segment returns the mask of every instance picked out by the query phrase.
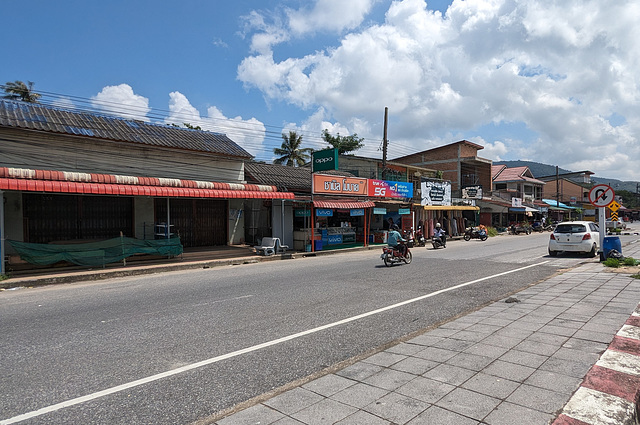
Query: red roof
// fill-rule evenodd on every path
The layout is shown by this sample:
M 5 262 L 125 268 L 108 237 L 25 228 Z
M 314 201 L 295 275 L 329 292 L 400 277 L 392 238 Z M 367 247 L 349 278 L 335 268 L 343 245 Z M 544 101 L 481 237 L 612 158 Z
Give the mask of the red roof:
M 278 192 L 274 186 L 235 183 L 209 182 L 175 179 L 164 179 L 160 178 L 81 173 L 46 170 L 19 169 L 0 167 L 0 190 L 10 190 L 36 192 L 134 196 L 210 198 L 271 199 L 294 199 L 294 194 L 290 192 Z

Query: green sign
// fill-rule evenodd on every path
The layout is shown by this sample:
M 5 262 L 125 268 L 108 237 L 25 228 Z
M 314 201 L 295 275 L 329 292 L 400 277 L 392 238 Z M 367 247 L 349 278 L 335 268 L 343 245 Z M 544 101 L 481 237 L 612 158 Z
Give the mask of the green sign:
M 311 216 L 310 211 L 309 209 L 295 209 L 294 212 L 295 213 L 295 217 L 309 217 Z
M 318 151 L 312 153 L 312 172 L 330 170 L 338 170 L 338 148 L 332 148 Z

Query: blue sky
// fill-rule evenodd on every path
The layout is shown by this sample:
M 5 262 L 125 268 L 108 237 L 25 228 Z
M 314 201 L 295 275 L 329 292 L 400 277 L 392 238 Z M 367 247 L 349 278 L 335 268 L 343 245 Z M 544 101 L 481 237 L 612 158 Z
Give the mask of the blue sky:
M 640 181 L 640 54 L 639 3 L 633 0 L 622 0 L 611 3 L 594 0 L 478 0 L 458 1 L 391 0 L 167 1 L 3 0 L 5 53 L 0 70 L 0 83 L 18 80 L 33 81 L 43 103 L 111 113 L 161 123 L 188 123 L 227 134 L 260 160 L 271 161 L 282 132 L 294 130 L 303 135 L 304 147 L 323 148 L 321 131 L 365 137 L 365 147 L 356 154 L 381 159 L 384 107 L 389 107 L 389 159 L 465 139 L 485 146 L 478 155 L 493 160 L 532 160 L 572 170 L 591 170 L 599 177 Z

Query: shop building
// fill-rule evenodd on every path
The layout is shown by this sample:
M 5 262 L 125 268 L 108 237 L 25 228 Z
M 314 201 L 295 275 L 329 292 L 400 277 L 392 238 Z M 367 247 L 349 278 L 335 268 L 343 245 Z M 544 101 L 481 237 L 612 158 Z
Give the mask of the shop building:
M 252 159 L 251 155 L 225 135 L 221 134 L 70 110 L 17 101 L 1 100 L 0 105 L 0 177 L 2 241 L 12 240 L 45 244 L 93 241 L 122 235 L 139 239 L 154 239 L 158 237 L 179 236 L 184 247 L 198 247 L 245 243 L 245 201 L 250 200 L 271 201 L 293 199 L 294 193 L 279 192 L 275 186 L 247 184 L 244 177 L 244 162 Z M 14 254 L 10 243 L 3 243 L 2 256 Z

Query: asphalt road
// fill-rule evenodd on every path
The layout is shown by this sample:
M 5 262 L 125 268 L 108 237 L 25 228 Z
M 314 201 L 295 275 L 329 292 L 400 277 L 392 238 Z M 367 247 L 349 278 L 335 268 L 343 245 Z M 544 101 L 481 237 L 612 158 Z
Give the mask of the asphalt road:
M 47 424 L 187 424 L 209 417 L 215 413 L 341 362 L 364 354 L 404 336 L 474 310 L 580 262 L 598 260 L 577 256 L 548 257 L 546 251 L 549 233 L 495 237 L 485 241 L 451 241 L 446 249 L 413 248 L 414 263 L 385 268 L 377 250 L 253 264 L 2 292 L 0 296 L 0 322 L 2 326 L 0 423 Z

